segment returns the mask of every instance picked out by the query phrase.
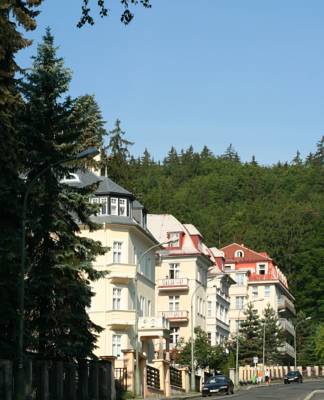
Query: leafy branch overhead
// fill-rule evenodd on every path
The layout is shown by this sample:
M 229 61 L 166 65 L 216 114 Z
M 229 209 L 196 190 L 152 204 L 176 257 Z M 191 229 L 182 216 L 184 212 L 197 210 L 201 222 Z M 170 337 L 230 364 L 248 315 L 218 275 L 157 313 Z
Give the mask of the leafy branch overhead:
M 122 23 L 126 25 L 130 23 L 134 17 L 132 10 L 131 12 L 131 7 L 140 4 L 145 8 L 151 8 L 150 0 L 119 0 L 124 9 L 122 13 L 120 18 Z M 82 13 L 80 20 L 76 26 L 80 28 L 86 24 L 94 25 L 95 22 L 93 17 L 91 14 L 91 9 L 90 0 L 83 0 L 82 7 L 81 9 Z M 99 14 L 102 18 L 109 15 L 109 10 L 107 7 L 107 0 L 97 0 L 97 5 L 99 10 Z

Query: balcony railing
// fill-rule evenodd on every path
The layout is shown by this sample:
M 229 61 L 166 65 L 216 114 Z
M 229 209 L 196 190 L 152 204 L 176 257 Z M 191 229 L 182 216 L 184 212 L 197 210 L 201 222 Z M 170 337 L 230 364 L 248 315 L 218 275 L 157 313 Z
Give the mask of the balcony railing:
M 161 312 L 162 316 L 163 316 L 171 321 L 188 321 L 189 317 L 189 312 L 184 310 L 180 310 L 176 311 L 165 311 Z
M 159 280 L 158 285 L 159 290 L 188 290 L 189 286 L 188 283 L 188 278 L 167 278 Z
M 295 315 L 296 313 L 294 304 L 285 296 L 281 296 L 278 300 L 278 308 L 279 310 L 284 309 L 288 309 Z
M 284 345 L 279 348 L 279 351 L 283 352 L 281 353 L 285 353 L 287 354 L 293 358 L 295 357 L 295 352 L 293 346 L 289 345 L 291 344 L 285 343 L 284 344 Z
M 248 282 L 269 281 L 279 281 L 285 286 L 287 286 L 287 282 L 283 279 L 282 280 L 282 276 L 274 271 L 271 273 L 263 274 L 251 273 L 248 278 Z
M 295 331 L 294 326 L 291 322 L 284 318 L 280 318 L 279 320 L 280 324 L 284 330 L 288 331 L 290 334 L 294 336 L 295 335 Z
M 140 316 L 138 325 L 139 329 L 146 329 L 144 330 L 153 329 L 158 329 L 162 330 L 165 329 L 169 330 L 169 320 L 165 318 L 167 317 L 162 316 L 160 317 L 141 317 Z

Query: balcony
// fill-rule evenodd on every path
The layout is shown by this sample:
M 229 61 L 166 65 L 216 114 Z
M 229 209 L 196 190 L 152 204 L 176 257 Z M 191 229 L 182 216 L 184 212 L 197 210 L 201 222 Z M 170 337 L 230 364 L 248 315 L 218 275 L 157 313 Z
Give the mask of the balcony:
M 283 329 L 288 332 L 293 336 L 295 336 L 295 330 L 293 324 L 291 322 L 284 318 L 280 318 L 279 321 L 280 324 Z
M 131 280 L 135 279 L 136 269 L 136 265 L 132 264 L 109 264 L 111 265 L 107 265 L 106 270 L 108 271 L 107 278 L 111 280 L 112 283 L 126 283 L 130 280 Z
M 189 282 L 188 278 L 167 278 L 165 279 L 160 279 L 158 283 L 158 287 L 159 291 L 163 291 L 182 290 L 188 290 L 189 288 Z
M 285 343 L 284 344 L 281 348 L 280 346 L 279 351 L 286 354 L 287 354 L 291 357 L 294 358 L 295 356 L 295 352 L 293 346 L 289 345 L 291 344 Z
M 278 310 L 288 310 L 294 315 L 296 314 L 295 307 L 293 303 L 285 296 L 281 296 L 278 300 Z
M 163 317 L 167 318 L 170 322 L 188 322 L 189 318 L 189 312 L 184 310 L 180 310 L 182 311 L 164 311 L 160 313 Z
M 130 326 L 135 325 L 135 311 L 133 310 L 110 310 L 106 313 L 107 317 L 106 324 L 114 328 L 123 329 L 124 327 L 124 329 Z
M 273 271 L 272 273 L 264 274 L 251 273 L 248 278 L 249 283 L 252 283 L 266 281 L 276 281 L 281 283 L 285 286 L 287 286 L 287 282 L 283 279 L 282 274 L 278 274 L 277 272 Z
M 162 316 L 163 317 L 140 317 L 138 322 L 139 336 L 149 338 L 158 338 L 160 337 L 169 338 L 169 331 L 170 327 L 169 320 Z

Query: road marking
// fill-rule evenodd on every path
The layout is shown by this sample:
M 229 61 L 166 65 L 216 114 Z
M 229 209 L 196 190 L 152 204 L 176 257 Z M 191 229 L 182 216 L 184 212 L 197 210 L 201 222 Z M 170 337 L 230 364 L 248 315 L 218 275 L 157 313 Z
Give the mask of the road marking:
M 310 394 L 306 396 L 304 400 L 311 400 L 314 395 L 319 394 L 324 394 L 324 390 L 314 390 L 314 391 L 310 393 Z

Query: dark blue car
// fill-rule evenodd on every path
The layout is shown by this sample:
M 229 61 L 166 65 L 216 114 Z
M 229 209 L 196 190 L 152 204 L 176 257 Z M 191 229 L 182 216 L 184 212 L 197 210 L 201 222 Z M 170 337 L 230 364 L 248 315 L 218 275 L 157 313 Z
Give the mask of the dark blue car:
M 234 385 L 233 383 L 229 378 L 224 375 L 216 375 L 207 379 L 202 388 L 202 396 L 204 397 L 209 395 L 213 395 L 219 393 L 233 394 L 234 392 Z

